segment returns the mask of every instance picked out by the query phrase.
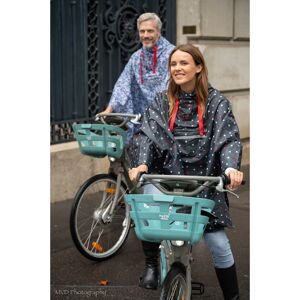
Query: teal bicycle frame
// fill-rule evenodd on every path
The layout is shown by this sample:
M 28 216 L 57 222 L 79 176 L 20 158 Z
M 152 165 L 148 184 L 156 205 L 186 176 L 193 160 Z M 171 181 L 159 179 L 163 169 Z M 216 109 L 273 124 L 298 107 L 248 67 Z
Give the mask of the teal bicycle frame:
M 215 203 L 213 200 L 194 197 L 190 197 L 198 194 L 205 188 L 214 184 L 219 191 L 223 191 L 223 177 L 197 176 L 159 175 L 150 175 L 144 174 L 140 180 L 140 186 L 145 181 L 155 185 L 163 194 L 133 194 L 125 196 L 125 201 L 131 206 L 130 214 L 135 224 L 135 231 L 138 238 L 142 240 L 161 243 L 160 281 L 162 285 L 169 271 L 174 264 L 179 264 L 185 268 L 186 280 L 186 287 L 185 291 L 179 291 L 184 295 L 184 299 L 191 299 L 192 282 L 191 277 L 192 246 L 199 242 L 203 235 L 206 226 Z

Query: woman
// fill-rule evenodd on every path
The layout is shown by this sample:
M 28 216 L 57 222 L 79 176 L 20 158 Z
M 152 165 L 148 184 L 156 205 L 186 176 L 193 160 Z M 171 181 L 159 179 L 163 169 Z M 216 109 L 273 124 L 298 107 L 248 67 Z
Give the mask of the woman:
M 130 170 L 130 179 L 135 181 L 140 172 L 175 174 L 218 176 L 224 172 L 230 177 L 232 183 L 226 188 L 235 189 L 242 183 L 243 173 L 239 171 L 241 161 L 242 147 L 239 136 L 239 130 L 233 115 L 229 101 L 208 83 L 207 70 L 204 59 L 198 48 L 190 44 L 176 46 L 170 55 L 169 60 L 170 81 L 167 91 L 157 94 L 156 99 L 143 115 L 143 121 L 139 132 L 134 139 L 137 146 L 137 167 Z M 199 196 L 205 198 L 213 199 L 216 203 L 213 213 L 217 218 L 208 224 L 204 235 L 204 239 L 212 255 L 217 276 L 225 299 L 239 299 L 239 295 L 235 265 L 229 242 L 224 229 L 226 227 L 232 227 L 232 222 L 229 214 L 227 194 L 218 192 L 212 188 L 206 188 Z M 140 287 L 156 289 L 158 278 L 158 244 L 142 241 L 143 248 L 146 258 L 146 266 L 143 276 L 140 281 Z M 156 193 L 155 188 L 151 187 L 146 193 Z

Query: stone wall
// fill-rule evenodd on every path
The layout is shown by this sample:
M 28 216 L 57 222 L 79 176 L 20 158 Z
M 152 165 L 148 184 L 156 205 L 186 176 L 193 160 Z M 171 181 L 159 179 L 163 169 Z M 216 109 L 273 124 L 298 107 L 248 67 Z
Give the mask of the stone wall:
M 250 139 L 250 126 L 249 122 L 250 100 L 250 55 L 249 0 L 177 0 L 177 44 L 188 43 L 192 43 L 200 49 L 203 54 L 207 64 L 210 83 L 219 90 L 232 102 L 233 110 L 241 132 L 241 137 L 245 140 Z
M 55 202 L 74 198 L 75 195 L 80 186 L 89 178 L 94 175 L 101 173 L 106 173 L 108 169 L 108 159 L 106 158 L 100 159 L 94 158 L 81 154 L 77 142 L 71 142 L 52 146 L 51 147 L 51 159 L 50 163 L 51 173 L 51 180 L 50 184 L 51 192 L 51 202 Z

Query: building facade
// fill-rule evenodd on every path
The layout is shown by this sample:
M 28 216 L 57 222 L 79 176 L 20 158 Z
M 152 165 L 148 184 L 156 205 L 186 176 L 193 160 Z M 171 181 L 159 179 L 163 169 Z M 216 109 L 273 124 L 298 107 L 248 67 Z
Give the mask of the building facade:
M 250 130 L 249 117 L 250 95 L 250 15 L 249 0 L 173 0 L 172 4 L 176 3 L 176 24 L 173 29 L 176 33 L 176 44 L 192 43 L 201 50 L 207 63 L 209 80 L 212 85 L 223 93 L 231 102 L 240 130 L 244 146 L 243 164 L 249 164 L 249 152 Z M 106 159 L 96 159 L 81 155 L 76 141 L 51 145 L 51 201 L 54 202 L 73 198 L 80 185 L 88 178 L 107 169 L 108 164 Z M 157 6 L 162 9 L 162 1 L 157 1 L 161 6 Z M 128 1 L 122 1 L 126 6 Z

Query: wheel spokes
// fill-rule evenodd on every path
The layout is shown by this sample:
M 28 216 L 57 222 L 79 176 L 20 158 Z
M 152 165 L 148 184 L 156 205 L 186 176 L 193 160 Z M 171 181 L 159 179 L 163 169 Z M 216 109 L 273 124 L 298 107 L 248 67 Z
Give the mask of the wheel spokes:
M 117 185 L 115 180 L 108 176 L 100 176 L 85 187 L 79 197 L 74 216 L 74 233 L 73 238 L 78 246 L 79 251 L 89 258 L 102 260 L 114 254 L 123 244 L 128 234 L 130 227 L 130 219 L 129 208 L 124 200 L 124 196 L 127 190 L 121 184 L 119 191 L 116 190 Z M 112 208 L 113 212 L 111 213 Z

